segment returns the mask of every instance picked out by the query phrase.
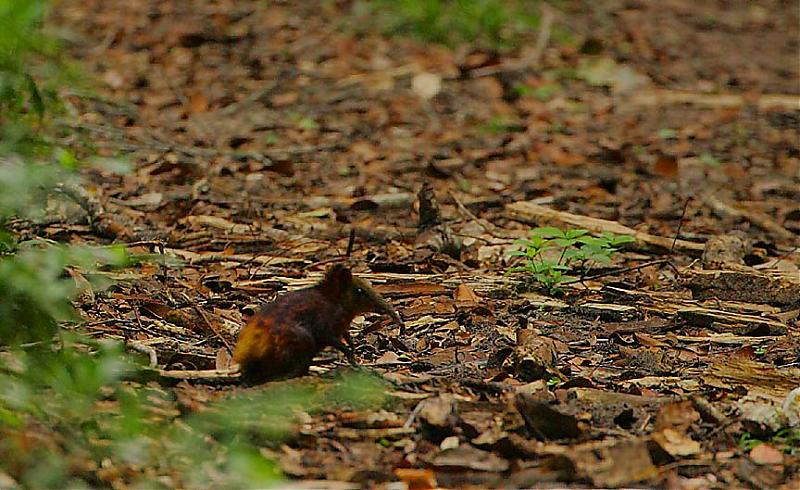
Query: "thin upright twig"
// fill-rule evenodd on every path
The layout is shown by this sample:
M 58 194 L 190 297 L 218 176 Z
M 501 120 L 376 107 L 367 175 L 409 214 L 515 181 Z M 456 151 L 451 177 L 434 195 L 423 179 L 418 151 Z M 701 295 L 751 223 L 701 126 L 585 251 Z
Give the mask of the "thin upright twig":
M 675 236 L 672 245 L 670 249 L 669 255 L 672 255 L 678 239 L 679 237 L 683 222 L 688 209 L 688 206 L 691 198 L 687 198 L 685 203 Z
M 356 229 L 352 228 L 350 230 L 348 243 L 345 256 L 346 258 L 350 258 L 350 257 L 352 253 L 355 240 L 355 230 Z

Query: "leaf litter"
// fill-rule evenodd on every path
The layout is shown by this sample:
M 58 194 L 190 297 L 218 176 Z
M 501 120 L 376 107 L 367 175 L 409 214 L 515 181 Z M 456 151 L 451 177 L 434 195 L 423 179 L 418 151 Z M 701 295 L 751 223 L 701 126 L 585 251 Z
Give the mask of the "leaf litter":
M 406 322 L 405 335 L 373 315 L 357 318 L 353 324 L 357 358 L 392 382 L 391 402 L 381 411 L 344 410 L 308 416 L 280 450 L 265 449 L 298 484 L 321 479 L 367 485 L 401 481 L 408 487 L 649 486 L 676 488 L 796 487 L 800 462 L 786 430 L 796 430 L 800 356 L 798 218 L 800 195 L 797 65 L 797 13 L 776 2 L 734 5 L 565 2 L 555 19 L 573 32 L 572 42 L 550 42 L 532 58 L 470 46 L 453 49 L 367 32 L 358 36 L 336 26 L 351 15 L 347 2 L 135 1 L 89 1 L 59 5 L 52 19 L 72 32 L 70 52 L 100 85 L 95 96 L 69 96 L 78 120 L 68 123 L 89 140 L 101 157 L 128 160 L 133 171 L 119 178 L 98 167 L 84 171 L 92 192 L 74 198 L 81 207 L 38 230 L 46 238 L 89 243 L 128 243 L 132 253 L 163 258 L 133 266 L 109 294 L 80 296 L 87 334 L 124 340 L 168 372 L 229 369 L 229 348 L 244 320 L 260 302 L 316 281 L 327 263 L 342 259 L 354 230 L 351 264 L 396 306 Z M 536 225 L 628 234 L 636 239 L 614 255 L 607 275 L 567 286 L 562 297 L 550 298 L 516 275 L 507 275 L 514 243 Z M 240 387 L 217 388 L 184 382 L 176 386 L 182 406 L 191 411 Z M 345 367 L 345 359 L 327 351 L 316 360 L 312 376 Z

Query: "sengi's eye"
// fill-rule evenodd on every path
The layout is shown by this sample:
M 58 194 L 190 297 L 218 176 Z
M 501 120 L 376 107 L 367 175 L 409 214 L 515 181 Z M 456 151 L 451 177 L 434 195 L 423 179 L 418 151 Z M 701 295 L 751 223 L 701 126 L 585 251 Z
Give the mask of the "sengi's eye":
M 355 289 L 355 292 L 356 296 L 361 297 L 363 297 L 365 294 L 364 288 L 358 287 Z

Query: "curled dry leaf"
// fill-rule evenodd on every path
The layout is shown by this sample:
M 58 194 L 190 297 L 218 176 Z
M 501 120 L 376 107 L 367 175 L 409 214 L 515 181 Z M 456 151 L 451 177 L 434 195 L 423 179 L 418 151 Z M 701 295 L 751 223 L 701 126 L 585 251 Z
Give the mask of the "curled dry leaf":
M 674 429 L 667 428 L 652 434 L 652 438 L 665 451 L 674 457 L 682 457 L 694 455 L 701 451 L 701 446 L 699 442 L 695 441 L 687 434 Z

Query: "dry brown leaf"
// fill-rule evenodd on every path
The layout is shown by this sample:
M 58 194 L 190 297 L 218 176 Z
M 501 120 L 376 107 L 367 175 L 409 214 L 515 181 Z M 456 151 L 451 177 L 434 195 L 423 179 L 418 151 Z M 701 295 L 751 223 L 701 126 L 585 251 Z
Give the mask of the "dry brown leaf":
M 444 429 L 452 427 L 456 422 L 458 418 L 456 400 L 452 395 L 446 394 L 426 399 L 421 401 L 416 410 L 418 410 L 418 418 L 424 422 L 429 426 L 439 429 Z
M 568 456 L 581 476 L 589 479 L 594 485 L 602 487 L 614 487 L 630 485 L 637 482 L 646 481 L 658 475 L 658 470 L 653 463 L 646 442 L 638 439 L 611 441 L 582 445 L 568 452 Z
M 653 173 L 659 176 L 669 178 L 674 178 L 678 175 L 679 167 L 677 158 L 670 155 L 660 154 L 657 158 L 653 168 Z
M 661 446 L 661 448 L 675 458 L 689 456 L 697 454 L 701 451 L 701 446 L 699 442 L 693 440 L 690 436 L 683 432 L 674 429 L 666 428 L 651 435 L 652 439 Z
M 784 453 L 773 446 L 766 443 L 758 445 L 751 450 L 749 455 L 753 462 L 763 465 L 776 465 L 783 464 L 784 460 Z
M 700 415 L 695 409 L 692 402 L 688 400 L 664 405 L 659 411 L 656 417 L 655 429 L 660 430 L 668 428 L 679 429 L 685 431 L 694 423 L 700 420 Z
M 426 490 L 438 487 L 435 473 L 429 469 L 403 468 L 398 468 L 394 470 L 395 476 L 401 481 L 407 485 L 408 490 Z
M 466 308 L 478 306 L 480 299 L 478 295 L 474 291 L 474 290 L 465 284 L 461 284 L 454 290 L 454 298 L 457 309 Z
M 209 107 L 209 103 L 207 98 L 203 92 L 197 91 L 190 96 L 189 103 L 190 112 L 195 114 L 207 112 Z
M 232 367 L 233 363 L 233 360 L 228 349 L 223 347 L 217 350 L 217 353 L 215 359 L 215 369 L 220 370 L 226 370 Z

